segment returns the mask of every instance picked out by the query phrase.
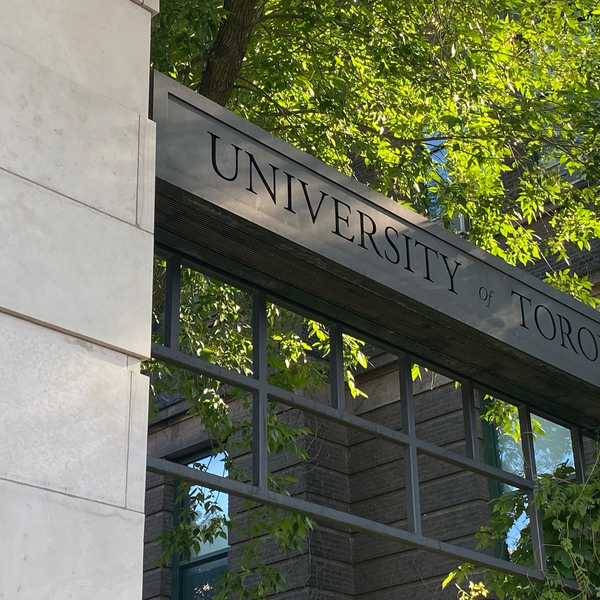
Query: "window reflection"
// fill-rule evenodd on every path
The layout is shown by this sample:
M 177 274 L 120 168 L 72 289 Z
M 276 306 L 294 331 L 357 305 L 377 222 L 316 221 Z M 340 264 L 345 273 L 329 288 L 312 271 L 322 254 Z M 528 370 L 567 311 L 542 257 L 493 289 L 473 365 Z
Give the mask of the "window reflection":
M 177 577 L 174 582 L 175 593 L 174 597 L 178 600 L 207 600 L 214 597 L 215 586 L 220 577 L 227 572 L 228 555 L 229 547 L 227 538 L 217 536 L 210 542 L 201 542 L 198 549 L 191 549 L 191 555 L 189 561 L 180 556 L 178 563 Z M 228 497 L 226 493 L 208 489 L 201 486 L 191 486 L 186 501 L 187 507 L 193 511 L 196 523 L 202 527 L 208 527 L 213 519 L 222 518 L 228 516 Z M 188 460 L 183 463 L 190 467 L 203 470 L 211 474 L 223 477 L 227 477 L 227 470 L 225 462 L 226 455 L 221 453 L 216 455 L 202 455 L 192 460 Z
M 554 474 L 559 466 L 564 465 L 574 468 L 574 458 L 571 434 L 569 429 L 538 416 L 532 415 L 532 420 L 536 421 L 542 431 L 538 430 L 534 437 L 534 450 L 537 474 Z

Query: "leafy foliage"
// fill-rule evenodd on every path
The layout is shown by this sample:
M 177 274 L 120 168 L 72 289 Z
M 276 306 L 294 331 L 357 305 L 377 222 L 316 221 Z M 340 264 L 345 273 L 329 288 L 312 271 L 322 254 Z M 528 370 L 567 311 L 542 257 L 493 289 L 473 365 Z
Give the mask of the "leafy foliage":
M 156 541 L 165 549 L 161 561 L 165 565 L 175 553 L 189 559 L 192 552 L 199 553 L 202 545 L 227 536 L 226 531 L 236 528 L 247 541 L 239 551 L 240 567 L 221 580 L 217 588 L 217 598 L 233 598 L 261 599 L 269 592 L 282 591 L 284 583 L 283 575 L 262 560 L 262 548 L 269 537 L 279 540 L 281 552 L 299 551 L 308 530 L 312 528 L 311 520 L 303 516 L 244 501 L 241 508 L 244 518 L 234 520 L 224 513 L 210 490 L 183 483 L 178 488 L 179 519 L 176 527 L 160 536 Z M 179 350 L 247 375 L 252 375 L 252 295 L 208 277 L 190 268 L 182 268 Z M 199 418 L 211 437 L 214 456 L 222 456 L 229 477 L 243 480 L 249 477 L 235 457 L 250 451 L 252 442 L 251 397 L 243 392 L 206 377 L 154 360 L 147 363 L 146 368 L 151 377 L 154 402 L 177 397 L 190 403 L 189 413 Z M 295 392 L 321 388 L 326 382 L 328 375 L 329 333 L 322 324 L 267 303 L 269 382 L 277 386 Z M 304 443 L 312 434 L 307 428 L 288 423 L 280 414 L 277 403 L 269 403 L 267 445 L 270 454 L 285 453 L 293 461 L 307 461 L 309 455 Z M 162 343 L 165 302 L 165 261 L 158 256 L 155 261 L 153 314 L 155 342 Z M 357 366 L 367 367 L 367 357 L 362 353 L 363 342 L 343 335 L 346 379 L 353 394 L 364 394 L 355 386 L 353 372 Z M 289 494 L 288 487 L 297 481 L 291 477 L 268 475 L 268 488 L 282 494 Z M 198 462 L 195 467 L 201 469 L 206 467 Z M 232 414 L 232 406 L 236 407 L 237 416 Z
M 228 104 L 232 110 L 347 174 L 355 175 L 363 162 L 368 171 L 360 176 L 382 193 L 451 227 L 458 213 L 470 219 L 469 240 L 515 265 L 544 259 L 549 266 L 545 281 L 593 306 L 590 282 L 569 266 L 572 251 L 587 250 L 600 235 L 598 181 L 600 173 L 600 45 L 597 38 L 600 13 L 596 0 L 461 0 L 259 0 L 248 49 Z M 189 352 L 248 374 L 252 346 L 244 309 L 247 299 L 225 287 L 192 274 L 186 284 L 181 343 Z M 228 14 L 221 0 L 161 0 L 161 14 L 153 22 L 152 65 L 197 90 L 210 57 L 211 45 Z M 272 328 L 282 330 L 273 337 L 273 379 L 289 390 L 319 385 L 325 380 L 322 359 L 328 352 L 327 334 L 317 323 L 303 323 L 308 336 L 291 324 L 296 317 L 271 307 L 268 318 Z M 597 469 L 584 486 L 556 478 L 541 479 L 540 490 L 568 490 L 564 507 L 546 515 L 556 532 L 556 548 L 565 553 L 554 562 L 557 576 L 570 560 L 574 576 L 595 581 L 594 554 L 578 546 L 572 533 L 587 541 L 596 526 L 581 515 L 574 525 L 581 502 L 596 515 Z M 154 363 L 156 393 L 179 390 L 214 435 L 217 446 L 248 443 L 248 430 L 231 420 L 219 384 Z M 263 570 L 264 583 L 250 583 L 263 566 L 254 544 L 250 544 L 240 580 L 229 583 L 240 597 L 257 597 L 282 585 L 277 574 Z M 287 429 L 270 413 L 270 448 L 302 453 L 299 441 L 306 432 Z M 515 597 L 557 598 L 562 592 L 503 580 L 496 587 Z M 356 342 L 345 338 L 346 376 L 352 394 L 358 394 L 352 375 L 353 366 L 367 361 Z M 492 416 L 510 432 L 514 416 L 498 407 Z M 475 582 L 463 595 L 464 599 L 484 591 Z M 262 531 L 274 533 L 278 528 L 265 517 Z M 278 516 L 275 522 L 295 527 Z M 298 533 L 306 530 L 296 520 Z
M 455 579 L 461 600 L 468 600 L 485 597 L 492 590 L 500 599 L 507 598 L 514 600 L 565 600 L 572 599 L 587 600 L 600 597 L 600 549 L 598 545 L 600 526 L 600 469 L 597 462 L 591 469 L 584 483 L 575 483 L 573 468 L 561 465 L 555 473 L 540 476 L 534 496 L 534 503 L 541 511 L 547 562 L 547 580 L 543 582 L 528 581 L 519 577 L 488 571 L 478 575 L 483 581 L 476 582 L 471 578 L 474 568 L 470 565 L 466 565 L 451 573 L 443 584 L 446 585 Z M 495 540 L 504 540 L 515 519 L 525 511 L 528 501 L 525 493 L 514 491 L 499 497 L 494 504 L 494 514 L 489 527 L 485 527 L 480 537 L 482 547 L 489 546 Z M 522 530 L 520 540 L 511 555 L 511 561 L 521 565 L 534 568 L 529 526 Z M 577 583 L 577 589 L 568 585 L 568 581 Z M 466 580 L 468 588 L 463 587 Z
M 515 265 L 547 258 L 550 268 L 547 281 L 591 304 L 588 284 L 567 268 L 572 250 L 587 249 L 600 234 L 598 215 L 600 45 L 596 37 L 600 11 L 595 0 L 558 1 L 399 0 L 376 2 L 364 0 L 266 0 L 257 3 L 252 37 L 228 106 L 248 119 L 352 176 L 358 160 L 364 160 L 370 172 L 369 185 L 426 215 L 440 217 L 449 227 L 458 213 L 471 218 L 470 240 Z M 201 80 L 210 47 L 225 11 L 219 0 L 163 0 L 161 16 L 154 21 L 153 65 L 195 89 Z

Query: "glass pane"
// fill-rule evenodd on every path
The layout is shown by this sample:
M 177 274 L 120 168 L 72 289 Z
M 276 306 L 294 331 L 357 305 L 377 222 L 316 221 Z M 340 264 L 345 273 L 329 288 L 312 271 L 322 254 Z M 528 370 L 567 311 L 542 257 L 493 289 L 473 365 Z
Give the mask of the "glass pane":
M 196 356 L 207 361 L 247 375 L 251 375 L 252 333 L 252 296 L 248 293 L 205 275 L 193 269 L 184 267 L 181 273 L 180 348 L 182 352 Z
M 166 259 L 156 254 L 154 258 L 152 314 L 152 342 L 162 344 L 164 343 L 165 300 L 166 288 Z
M 483 399 L 481 405 L 481 412 L 484 425 L 483 429 L 486 463 L 523 477 L 524 473 L 524 462 L 520 438 L 520 430 L 517 407 L 487 395 Z M 501 493 L 511 488 L 500 483 L 501 489 L 497 491 Z M 496 492 L 492 497 L 498 496 Z
M 323 325 L 294 312 L 271 303 L 267 303 L 269 383 L 286 390 L 308 394 L 314 391 L 324 393 L 329 373 L 329 330 Z
M 534 449 L 537 473 L 542 474 L 546 473 L 552 475 L 561 464 L 574 469 L 574 460 L 571 436 L 570 431 L 566 428 L 536 415 L 532 415 L 532 424 L 535 435 L 534 438 Z
M 222 556 L 212 560 L 186 566 L 181 569 L 181 593 L 180 600 L 196 600 L 213 598 L 215 584 L 219 577 L 227 571 L 227 556 Z
M 213 519 L 228 516 L 228 494 L 199 486 L 191 486 L 189 493 L 190 508 L 196 513 L 195 521 L 198 525 L 204 527 Z M 187 466 L 203 470 L 211 474 L 227 478 L 227 469 L 225 463 L 225 454 L 221 453 L 214 456 L 208 456 L 189 462 Z M 228 547 L 228 540 L 217 536 L 212 543 L 201 543 L 199 553 L 192 552 L 192 559 L 229 548 Z
M 514 521 L 506 536 L 505 543 L 507 547 L 508 553 L 511 558 L 513 553 L 521 541 L 522 531 L 529 526 L 529 517 L 527 512 L 522 512 Z M 530 542 L 527 539 L 524 543 Z

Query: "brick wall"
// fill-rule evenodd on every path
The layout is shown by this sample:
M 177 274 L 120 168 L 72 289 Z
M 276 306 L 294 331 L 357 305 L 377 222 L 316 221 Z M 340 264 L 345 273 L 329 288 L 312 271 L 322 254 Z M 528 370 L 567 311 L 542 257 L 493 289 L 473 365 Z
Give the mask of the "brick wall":
M 458 562 L 429 552 L 420 551 L 370 535 L 359 533 L 354 536 L 354 565 L 355 599 L 360 600 L 431 599 L 456 598 L 456 589 L 441 590 L 441 582 Z M 489 517 L 487 480 L 429 457 L 419 456 L 419 475 L 423 531 L 424 535 L 474 548 L 474 535 Z M 349 437 L 352 509 L 355 514 L 401 528 L 406 528 L 406 515 L 404 487 L 403 448 L 353 431 Z M 460 453 L 465 454 L 465 439 L 460 391 L 451 380 L 424 371 L 413 387 L 418 437 Z M 398 376 L 398 369 L 392 363 L 364 376 L 358 384 L 370 397 L 354 403 L 354 412 L 367 419 L 397 429 L 401 427 Z
M 454 598 L 455 590 L 440 591 L 440 583 L 457 562 L 434 554 L 411 549 L 376 537 L 317 522 L 300 552 L 282 554 L 275 540 L 266 540 L 262 552 L 263 560 L 285 574 L 288 591 L 279 597 L 286 600 L 370 600 Z M 283 454 L 270 457 L 270 472 L 294 477 L 296 482 L 289 485 L 290 495 L 399 527 L 405 526 L 405 514 L 402 448 L 294 410 L 282 409 L 278 417 L 298 427 L 308 427 L 313 434 L 302 441 L 311 459 L 304 461 Z M 424 534 L 472 547 L 475 543 L 474 535 L 489 515 L 487 481 L 427 457 L 421 457 L 419 462 Z M 465 448 L 460 393 L 451 381 L 426 373 L 414 385 L 418 436 L 463 454 Z M 152 541 L 161 530 L 172 526 L 173 484 L 161 477 L 148 475 L 144 600 L 165 600 L 171 596 L 171 570 L 154 565 L 160 551 Z M 399 430 L 401 424 L 397 367 L 389 358 L 380 356 L 375 362 L 379 365 L 358 377 L 357 384 L 369 395 L 367 399 L 348 399 L 349 409 L 368 419 Z M 191 453 L 209 441 L 198 421 L 185 416 L 183 404 L 179 409 L 159 416 L 150 429 L 149 453 L 156 456 L 184 456 L 186 446 Z M 229 569 L 235 570 L 240 558 L 239 554 L 247 540 L 235 527 L 230 533 Z M 229 514 L 237 514 L 236 519 L 243 520 L 249 516 L 241 510 L 243 502 L 231 497 Z M 250 454 L 240 453 L 235 457 L 240 467 L 250 470 Z M 243 417 L 239 403 L 231 408 L 238 418 Z M 318 399 L 327 402 L 325 391 Z

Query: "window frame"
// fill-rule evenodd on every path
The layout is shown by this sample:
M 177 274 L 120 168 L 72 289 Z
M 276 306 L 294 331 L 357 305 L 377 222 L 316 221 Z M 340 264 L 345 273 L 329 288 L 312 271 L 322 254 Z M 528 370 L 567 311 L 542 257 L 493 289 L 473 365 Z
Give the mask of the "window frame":
M 227 548 L 223 548 L 186 560 L 181 557 L 180 553 L 174 553 L 171 562 L 171 598 L 174 600 L 192 600 L 194 599 L 183 598 L 182 579 L 183 572 L 185 568 L 195 565 L 209 564 L 223 558 L 228 558 L 231 549 L 227 541 Z M 207 447 L 178 459 L 178 463 L 187 467 L 190 463 L 196 462 L 211 456 L 215 458 L 220 455 L 213 455 L 213 447 Z M 180 515 L 185 499 L 176 499 L 173 508 L 173 526 L 177 527 L 180 521 Z M 183 480 L 174 480 L 174 487 L 176 491 Z
M 251 483 L 243 483 L 179 465 L 163 459 L 148 457 L 148 468 L 153 472 L 225 492 L 229 494 L 354 529 L 467 562 L 540 581 L 545 580 L 545 555 L 539 511 L 530 502 L 530 512 L 535 568 L 528 568 L 473 550 L 424 536 L 422 532 L 417 455 L 426 455 L 463 469 L 522 489 L 531 496 L 535 486 L 535 466 L 530 406 L 473 380 L 468 376 L 452 372 L 428 360 L 329 317 L 323 317 L 310 308 L 285 300 L 265 287 L 248 281 L 174 249 L 158 244 L 156 252 L 166 260 L 166 291 L 164 344 L 152 344 L 152 356 L 159 360 L 239 388 L 252 396 L 253 413 L 252 426 L 254 436 Z M 267 408 L 269 400 L 300 410 L 401 446 L 405 448 L 405 482 L 408 522 L 407 529 L 400 529 L 270 491 L 267 484 Z M 253 347 L 257 349 L 253 356 L 252 375 L 249 376 L 181 352 L 179 346 L 180 275 L 182 267 L 190 267 L 205 275 L 252 294 L 253 300 Z M 325 324 L 330 329 L 331 407 L 269 384 L 267 378 L 267 334 L 266 311 L 268 301 Z M 375 424 L 345 411 L 343 334 L 349 334 L 397 356 L 399 371 L 403 430 L 399 431 Z M 416 433 L 411 368 L 415 363 L 461 383 L 466 441 L 466 456 L 420 439 Z M 502 399 L 518 407 L 525 467 L 524 478 L 481 461 L 478 431 L 477 400 L 483 392 Z M 583 449 L 583 428 L 574 424 L 567 424 L 576 443 L 572 447 Z M 575 452 L 575 464 L 579 480 L 584 477 L 583 451 Z M 575 582 L 564 582 L 568 586 L 576 586 Z M 551 416 L 551 421 L 565 422 Z M 545 413 L 536 408 L 537 415 Z

